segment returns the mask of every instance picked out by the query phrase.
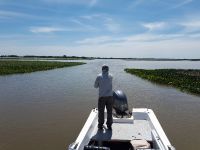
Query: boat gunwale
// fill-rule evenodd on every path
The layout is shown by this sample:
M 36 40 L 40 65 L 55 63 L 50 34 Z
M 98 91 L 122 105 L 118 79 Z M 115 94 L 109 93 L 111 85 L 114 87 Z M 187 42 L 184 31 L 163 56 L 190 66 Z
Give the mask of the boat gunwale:
M 164 145 L 165 150 L 169 150 L 171 149 L 175 150 L 175 149 L 170 143 L 156 116 L 153 111 L 153 110 L 146 108 L 133 108 L 132 111 L 133 114 L 131 115 L 134 117 L 128 118 L 113 118 L 114 122 L 117 121 L 121 122 L 122 121 L 125 123 L 135 120 L 147 120 L 150 124 L 151 128 L 154 129 L 158 136 L 157 139 L 159 139 L 162 143 L 163 147 Z M 88 118 L 78 136 L 74 143 L 70 144 L 68 148 L 70 150 L 76 150 L 83 149 L 84 147 L 83 143 L 89 143 L 90 137 L 89 131 L 91 133 L 96 126 L 97 125 L 93 122 L 97 119 L 98 115 L 98 110 L 97 108 L 93 108 Z M 125 122 L 123 121 L 126 120 Z

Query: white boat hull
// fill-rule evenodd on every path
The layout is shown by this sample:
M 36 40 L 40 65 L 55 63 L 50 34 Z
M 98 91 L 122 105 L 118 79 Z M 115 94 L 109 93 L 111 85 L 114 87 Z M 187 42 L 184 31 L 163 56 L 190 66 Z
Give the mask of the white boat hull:
M 93 109 L 90 114 L 87 120 L 78 137 L 75 142 L 71 144 L 68 148 L 70 150 L 83 150 L 86 145 L 87 145 L 93 141 L 93 143 L 98 142 L 99 145 L 103 145 L 101 144 L 106 141 L 111 143 L 112 142 L 120 141 L 125 142 L 132 142 L 133 143 L 138 140 L 144 140 L 150 143 L 151 147 L 151 149 L 164 150 L 174 150 L 173 145 L 172 147 L 158 120 L 154 113 L 151 109 L 143 108 L 134 108 L 132 111 L 132 116 L 129 118 L 119 118 L 113 117 L 113 120 L 112 131 L 106 129 L 106 128 L 102 131 L 99 132 L 98 127 L 98 111 L 97 109 Z M 105 119 L 106 117 L 106 111 L 105 113 Z

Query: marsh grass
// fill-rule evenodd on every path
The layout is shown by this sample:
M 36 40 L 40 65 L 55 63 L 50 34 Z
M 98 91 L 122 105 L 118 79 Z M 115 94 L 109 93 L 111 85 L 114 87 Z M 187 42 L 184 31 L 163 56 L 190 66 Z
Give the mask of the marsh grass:
M 58 68 L 69 67 L 79 65 L 85 64 L 86 63 L 78 62 L 58 62 L 52 61 L 54 62 L 44 61 L 23 61 L 9 60 L 5 61 L 3 60 L 1 61 L 0 62 L 0 75 L 4 75 L 20 73 L 28 73 L 38 71 L 48 70 Z
M 125 69 L 126 72 L 140 77 L 156 83 L 172 86 L 177 88 L 181 90 L 182 91 L 184 91 L 197 94 L 199 95 L 200 93 L 200 70 L 196 70 L 172 69 L 157 69 L 153 70 L 139 69 Z

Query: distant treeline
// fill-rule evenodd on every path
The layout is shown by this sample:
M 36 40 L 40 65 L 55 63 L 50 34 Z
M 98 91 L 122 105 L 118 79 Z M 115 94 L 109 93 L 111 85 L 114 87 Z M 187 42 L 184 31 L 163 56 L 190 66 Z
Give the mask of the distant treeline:
M 65 55 L 59 56 L 43 56 L 27 55 L 23 56 L 13 55 L 0 55 L 0 58 L 12 58 L 10 59 L 15 58 L 36 58 L 53 59 L 120 59 L 130 61 L 200 61 L 200 59 L 184 59 L 168 58 L 128 58 L 112 57 L 93 57 L 77 56 L 69 56 Z
M 52 59 L 68 59 L 66 58 L 70 59 L 68 58 L 75 59 L 95 59 L 91 57 L 79 56 L 81 57 L 77 56 L 65 56 L 67 55 L 59 56 L 43 56 L 29 55 L 22 56 L 14 55 L 1 55 L 0 57 L 3 58 L 45 58 L 49 59 L 47 58 Z
M 125 58 L 123 59 L 128 60 L 132 61 L 130 60 L 141 61 L 145 61 L 143 60 L 148 61 L 200 61 L 200 59 L 183 59 L 169 58 Z

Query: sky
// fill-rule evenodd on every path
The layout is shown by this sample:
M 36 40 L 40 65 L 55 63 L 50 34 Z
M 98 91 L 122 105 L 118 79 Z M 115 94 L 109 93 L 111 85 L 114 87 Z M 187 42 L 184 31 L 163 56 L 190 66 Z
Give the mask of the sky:
M 118 57 L 151 58 L 200 58 L 200 0 L 0 0 L 0 55 L 56 55 L 102 57 Z

